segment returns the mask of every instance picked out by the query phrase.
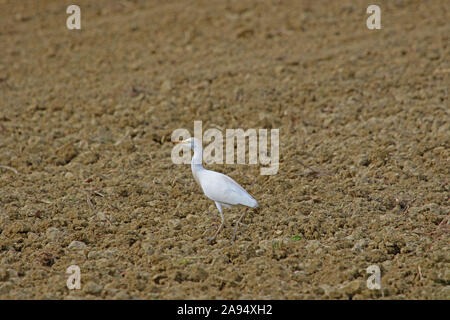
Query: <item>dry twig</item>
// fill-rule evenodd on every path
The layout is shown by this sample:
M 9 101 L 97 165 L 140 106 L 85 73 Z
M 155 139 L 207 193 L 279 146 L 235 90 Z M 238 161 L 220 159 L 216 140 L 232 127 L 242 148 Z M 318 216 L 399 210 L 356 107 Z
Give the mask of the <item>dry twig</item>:
M 0 165 L 0 169 L 1 168 L 12 171 L 16 174 L 18 174 L 18 172 L 15 168 L 9 167 L 11 166 Z
M 405 215 L 409 212 L 409 209 L 412 203 L 414 203 L 416 200 L 416 198 L 412 199 L 406 199 L 402 200 L 398 198 L 395 198 L 396 203 L 400 206 L 401 210 L 402 208 L 403 210 L 402 214 Z
M 423 278 L 422 274 L 421 269 L 419 264 L 418 269 L 420 281 L 424 280 L 423 279 Z

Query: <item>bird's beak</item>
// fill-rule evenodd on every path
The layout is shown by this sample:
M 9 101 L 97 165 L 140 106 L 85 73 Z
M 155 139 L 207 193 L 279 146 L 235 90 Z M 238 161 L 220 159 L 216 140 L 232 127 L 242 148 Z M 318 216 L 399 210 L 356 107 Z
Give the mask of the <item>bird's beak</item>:
M 174 144 L 179 144 L 185 142 L 183 141 L 170 141 Z

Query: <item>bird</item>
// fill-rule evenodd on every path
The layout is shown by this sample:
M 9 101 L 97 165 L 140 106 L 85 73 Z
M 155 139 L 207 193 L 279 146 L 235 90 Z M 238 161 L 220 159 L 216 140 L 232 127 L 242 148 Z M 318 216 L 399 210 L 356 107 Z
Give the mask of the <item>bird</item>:
M 242 205 L 253 208 L 258 208 L 258 202 L 242 187 L 234 180 L 225 174 L 205 169 L 202 165 L 203 151 L 202 145 L 200 140 L 194 137 L 179 141 L 171 141 L 176 144 L 188 145 L 194 152 L 191 162 L 191 168 L 194 179 L 199 185 L 206 196 L 210 199 L 214 201 L 219 212 L 221 220 L 221 224 L 215 233 L 208 239 L 208 243 L 214 241 L 224 226 L 225 221 L 223 211 L 223 207 L 230 209 L 232 205 Z M 235 241 L 238 227 L 241 223 L 241 221 L 245 215 L 245 211 L 240 217 L 237 222 L 234 229 L 233 241 Z

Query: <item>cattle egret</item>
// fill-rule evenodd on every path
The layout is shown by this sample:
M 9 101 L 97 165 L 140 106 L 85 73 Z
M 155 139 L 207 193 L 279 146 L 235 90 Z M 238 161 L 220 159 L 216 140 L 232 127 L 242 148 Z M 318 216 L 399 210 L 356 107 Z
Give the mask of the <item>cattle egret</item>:
M 207 197 L 214 201 L 220 214 L 221 219 L 221 223 L 219 227 L 212 237 L 209 238 L 208 243 L 214 241 L 224 225 L 223 207 L 231 209 L 231 205 L 242 205 L 254 208 L 258 208 L 258 203 L 250 194 L 231 178 L 221 173 L 205 169 L 202 165 L 203 152 L 201 142 L 196 138 L 190 138 L 182 141 L 173 141 L 173 143 L 179 143 L 185 145 L 189 145 L 194 152 L 191 162 L 191 167 L 194 179 L 200 186 Z M 233 242 L 236 238 L 237 229 L 241 222 L 241 221 L 245 214 L 245 211 L 238 220 L 234 229 Z

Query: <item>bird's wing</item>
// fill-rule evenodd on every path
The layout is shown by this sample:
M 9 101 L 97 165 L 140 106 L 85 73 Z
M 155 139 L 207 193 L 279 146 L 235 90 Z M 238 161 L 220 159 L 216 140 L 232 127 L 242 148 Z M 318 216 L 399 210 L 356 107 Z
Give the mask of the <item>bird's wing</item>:
M 231 178 L 223 174 L 206 169 L 200 177 L 200 184 L 206 196 L 212 200 L 226 204 L 233 205 L 240 204 L 251 207 L 256 207 L 258 206 L 257 202 L 250 194 Z

